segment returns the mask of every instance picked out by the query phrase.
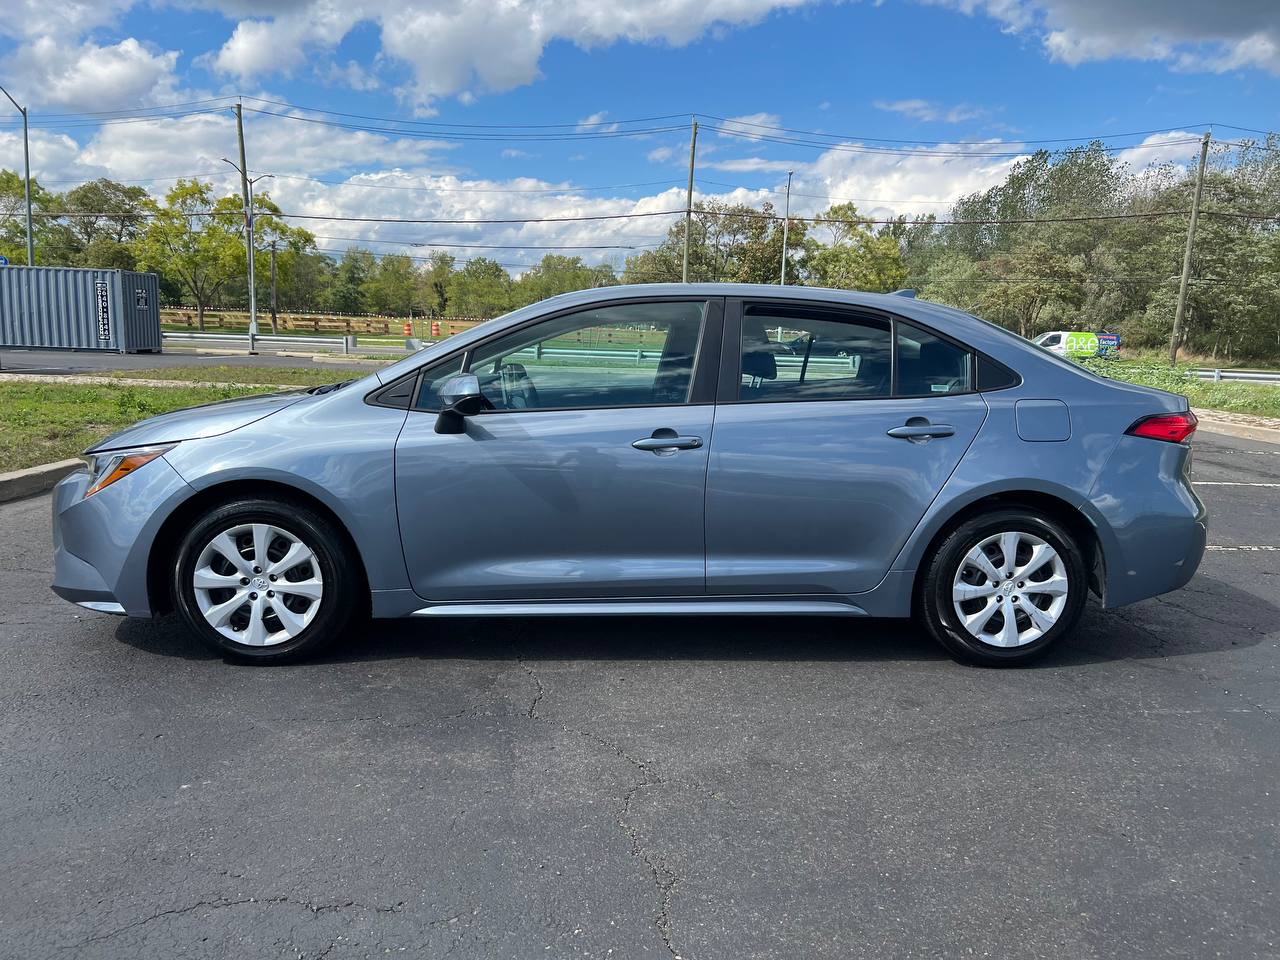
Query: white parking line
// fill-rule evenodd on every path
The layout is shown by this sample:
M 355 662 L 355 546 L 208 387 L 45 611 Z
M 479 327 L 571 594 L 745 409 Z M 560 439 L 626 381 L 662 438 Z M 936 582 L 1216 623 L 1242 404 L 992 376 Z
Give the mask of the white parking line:
M 1236 551 L 1259 552 L 1280 552 L 1280 546 L 1268 545 L 1249 545 L 1231 546 L 1209 545 L 1205 547 L 1207 551 Z
M 1210 481 L 1192 480 L 1196 486 L 1209 486 L 1209 485 L 1261 487 L 1280 487 L 1280 482 L 1245 482 L 1223 481 Z

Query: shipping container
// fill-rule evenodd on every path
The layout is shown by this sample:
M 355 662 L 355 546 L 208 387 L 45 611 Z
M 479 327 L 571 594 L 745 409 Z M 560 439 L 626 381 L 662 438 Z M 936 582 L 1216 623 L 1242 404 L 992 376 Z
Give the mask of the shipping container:
M 158 277 L 154 274 L 120 270 L 11 266 L 0 266 L 0 347 L 34 347 L 116 351 L 121 353 L 160 352 L 162 348 L 160 322 Z

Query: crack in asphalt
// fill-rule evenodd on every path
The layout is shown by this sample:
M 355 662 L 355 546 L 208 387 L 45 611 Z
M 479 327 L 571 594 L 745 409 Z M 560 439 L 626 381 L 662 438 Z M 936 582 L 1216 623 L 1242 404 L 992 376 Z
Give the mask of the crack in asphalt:
M 387 906 L 366 904 L 351 900 L 317 904 L 310 901 L 281 896 L 264 898 L 251 897 L 236 899 L 217 898 L 212 900 L 201 900 L 186 906 L 162 910 L 102 934 L 98 934 L 81 941 L 80 946 L 111 939 L 121 934 L 167 917 L 189 914 L 204 907 L 216 910 L 251 904 L 276 905 L 287 905 L 305 909 L 314 915 L 352 908 L 371 910 L 376 913 L 397 913 L 405 906 L 403 901 Z
M 638 774 L 638 778 L 624 796 L 616 820 L 629 842 L 631 855 L 645 864 L 659 895 L 655 925 L 665 947 L 674 960 L 685 960 L 673 942 L 671 908 L 675 890 L 681 879 L 669 868 L 661 856 L 646 849 L 641 840 L 639 832 L 629 819 L 631 808 L 636 796 L 645 788 L 666 783 L 652 772 L 647 763 L 631 755 L 619 744 L 589 730 L 573 728 L 564 723 L 552 721 L 538 714 L 537 707 L 545 697 L 545 687 L 538 673 L 522 656 L 517 661 L 534 684 L 536 692 L 526 712 L 528 718 L 537 722 L 553 724 L 566 734 L 575 734 L 611 751 L 614 755 L 630 764 Z

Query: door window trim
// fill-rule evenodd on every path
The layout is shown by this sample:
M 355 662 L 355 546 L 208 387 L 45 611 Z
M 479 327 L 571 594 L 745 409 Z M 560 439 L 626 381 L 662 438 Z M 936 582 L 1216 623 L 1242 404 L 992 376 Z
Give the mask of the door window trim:
M 940 400 L 946 398 L 979 394 L 976 383 L 978 350 L 919 321 L 872 307 L 808 300 L 764 297 L 758 298 L 726 297 L 717 404 L 810 403 L 867 402 L 889 400 L 926 399 Z M 888 323 L 890 340 L 890 391 L 884 396 L 740 398 L 743 324 L 746 306 L 773 306 L 783 309 L 811 311 L 815 314 L 832 314 L 834 319 L 856 324 L 862 318 Z M 915 328 L 965 351 L 969 389 L 944 393 L 900 393 L 898 389 L 898 323 Z

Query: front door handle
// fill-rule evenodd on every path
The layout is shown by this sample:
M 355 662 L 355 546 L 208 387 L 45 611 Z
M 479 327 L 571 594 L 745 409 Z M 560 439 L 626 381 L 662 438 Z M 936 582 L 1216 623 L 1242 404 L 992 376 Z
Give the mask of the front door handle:
M 932 424 L 924 418 L 913 418 L 904 425 L 892 428 L 887 431 L 887 435 L 894 438 L 906 439 L 919 442 L 931 439 L 952 436 L 955 432 L 955 427 L 945 424 Z
M 631 444 L 634 448 L 640 450 L 651 451 L 659 455 L 669 454 L 682 449 L 696 449 L 702 447 L 702 438 L 694 436 L 682 436 L 668 428 L 659 428 L 649 437 L 638 439 Z

